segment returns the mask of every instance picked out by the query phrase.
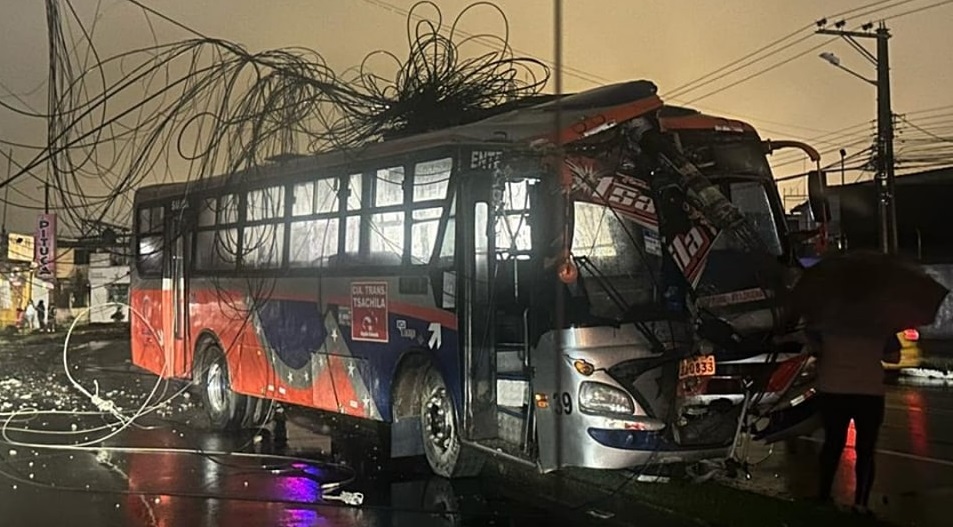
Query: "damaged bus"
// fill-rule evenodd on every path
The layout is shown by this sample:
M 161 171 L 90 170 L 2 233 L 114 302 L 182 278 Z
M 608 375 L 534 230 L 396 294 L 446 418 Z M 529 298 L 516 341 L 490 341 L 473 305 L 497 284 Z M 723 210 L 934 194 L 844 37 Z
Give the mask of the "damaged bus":
M 135 258 L 131 290 L 133 362 L 162 376 L 195 380 L 213 426 L 223 429 L 260 426 L 274 401 L 390 423 L 392 456 L 424 456 L 435 473 L 449 477 L 474 475 L 486 454 L 530 462 L 544 472 L 571 466 L 612 469 L 725 457 L 741 430 L 768 442 L 797 430 L 809 413 L 812 376 L 809 362 L 779 304 L 796 273 L 780 200 L 766 161 L 766 147 L 750 125 L 664 105 L 650 82 L 638 81 L 609 86 L 530 105 L 461 126 L 373 144 L 357 149 L 282 160 L 255 170 L 188 183 L 156 185 L 138 190 L 135 199 Z

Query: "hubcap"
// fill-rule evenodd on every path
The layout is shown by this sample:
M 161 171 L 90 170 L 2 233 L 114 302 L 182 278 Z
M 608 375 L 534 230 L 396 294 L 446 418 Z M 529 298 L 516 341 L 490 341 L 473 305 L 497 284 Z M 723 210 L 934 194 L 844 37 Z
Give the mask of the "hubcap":
M 449 405 L 445 388 L 441 387 L 432 392 L 426 403 L 425 422 L 426 433 L 431 443 L 443 453 L 450 448 L 455 432 L 453 415 Z
M 225 371 L 218 362 L 214 362 L 209 368 L 207 375 L 207 381 L 206 388 L 210 407 L 213 412 L 217 413 L 221 413 L 226 410 L 227 402 L 227 392 L 228 388 Z

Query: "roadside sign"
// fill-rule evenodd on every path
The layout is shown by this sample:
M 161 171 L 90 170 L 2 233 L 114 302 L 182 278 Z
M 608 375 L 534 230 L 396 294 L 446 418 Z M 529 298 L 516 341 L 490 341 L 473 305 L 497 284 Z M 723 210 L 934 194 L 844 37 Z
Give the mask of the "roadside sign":
M 35 239 L 35 247 L 34 260 L 37 266 L 36 273 L 38 279 L 54 281 L 56 276 L 55 269 L 56 239 L 56 214 L 42 213 L 37 216 Z

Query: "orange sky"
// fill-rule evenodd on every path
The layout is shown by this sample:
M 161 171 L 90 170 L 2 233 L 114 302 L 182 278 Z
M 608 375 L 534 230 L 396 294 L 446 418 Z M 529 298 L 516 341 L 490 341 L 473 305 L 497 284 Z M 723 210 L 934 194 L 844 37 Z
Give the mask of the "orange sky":
M 829 14 L 873 4 L 890 8 L 880 14 L 848 20 L 849 26 L 935 4 L 942 0 L 900 0 L 877 2 L 870 0 L 665 0 L 565 0 L 565 36 L 566 90 L 584 89 L 598 83 L 647 78 L 657 83 L 663 96 L 688 82 Z M 875 89 L 817 59 L 819 51 L 833 51 L 850 67 L 873 78 L 873 67 L 842 41 L 823 46 L 825 37 L 801 31 L 805 40 L 761 63 L 671 101 L 683 102 L 715 92 L 692 105 L 702 109 L 751 121 L 766 137 L 812 138 L 857 124 L 859 136 L 829 136 L 829 143 L 816 141 L 818 147 L 836 150 L 846 143 L 861 141 L 847 148 L 850 154 L 863 144 L 864 122 L 875 118 Z M 319 51 L 338 72 L 360 62 L 366 53 L 379 49 L 406 51 L 405 11 L 415 3 L 407 0 L 143 0 L 148 4 L 206 34 L 242 43 L 251 50 L 301 45 Z M 894 110 L 901 113 L 953 104 L 953 35 L 948 26 L 953 17 L 953 3 L 887 21 L 895 37 L 891 41 Z M 0 21 L 0 93 L 6 103 L 20 105 L 6 90 L 21 94 L 22 100 L 40 109 L 45 108 L 46 28 L 42 1 L 3 0 L 5 14 Z M 88 21 L 100 6 L 95 35 L 103 55 L 150 44 L 152 37 L 141 11 L 124 0 L 73 0 L 74 6 Z M 553 57 L 552 0 L 498 0 L 508 15 L 512 47 L 547 61 Z M 0 109 L 0 139 L 37 144 L 43 142 L 45 125 Z M 462 30 L 501 33 L 501 21 L 490 9 L 477 9 L 462 22 Z M 38 181 L 23 180 L 10 195 L 10 201 L 36 204 Z M 729 88 L 724 86 L 815 46 L 822 47 L 758 77 Z M 161 42 L 188 36 L 158 19 L 151 21 Z M 439 0 L 445 18 L 451 19 L 471 0 Z M 11 208 L 9 224 L 29 229 L 29 215 Z M 799 160 L 776 168 L 779 175 L 801 171 L 808 166 Z M 934 114 L 911 114 L 909 119 L 943 135 L 931 122 L 916 119 Z M 26 162 L 32 152 L 16 147 L 15 158 Z M 781 191 L 798 193 L 801 183 L 786 184 Z M 838 154 L 830 153 L 824 161 L 835 162 Z

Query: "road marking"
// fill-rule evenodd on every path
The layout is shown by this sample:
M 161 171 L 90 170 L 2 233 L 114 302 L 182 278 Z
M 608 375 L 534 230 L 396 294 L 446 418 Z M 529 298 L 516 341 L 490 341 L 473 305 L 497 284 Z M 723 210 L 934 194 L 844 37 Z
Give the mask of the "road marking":
M 953 467 L 953 460 L 942 459 L 926 457 L 899 451 L 884 449 L 876 449 L 876 452 L 880 454 L 904 458 L 912 460 L 936 464 Z M 823 444 L 823 439 L 805 436 L 801 436 L 799 439 L 814 443 Z M 854 448 L 849 445 L 844 448 Z

